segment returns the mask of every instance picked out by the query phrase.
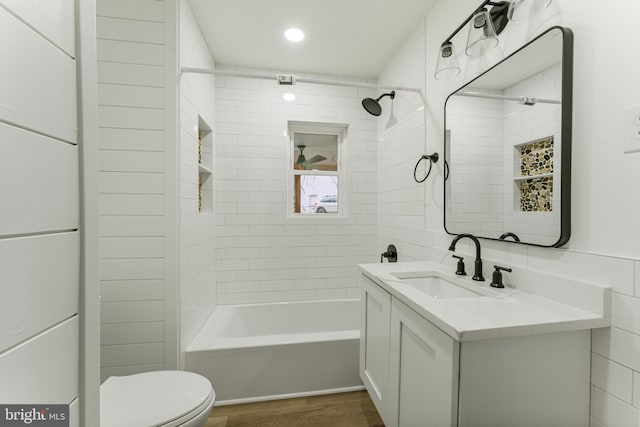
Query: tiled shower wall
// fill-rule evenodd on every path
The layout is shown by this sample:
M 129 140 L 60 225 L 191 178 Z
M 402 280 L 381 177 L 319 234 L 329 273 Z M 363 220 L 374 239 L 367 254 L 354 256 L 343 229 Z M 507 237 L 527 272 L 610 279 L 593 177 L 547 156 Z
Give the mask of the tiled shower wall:
M 216 271 L 219 304 L 247 303 L 342 298 L 358 296 L 356 263 L 375 262 L 382 249 L 375 247 L 376 217 L 376 121 L 361 108 L 361 98 L 374 95 L 373 91 L 346 87 L 299 83 L 292 87 L 279 88 L 273 80 L 216 76 L 216 139 L 214 209 L 216 213 Z M 347 204 L 348 214 L 345 218 L 316 217 L 310 218 L 288 218 L 286 208 L 287 176 L 290 166 L 287 162 L 288 139 L 285 135 L 288 120 L 345 124 L 349 127 L 345 148 L 346 192 L 340 201 Z M 281 98 L 285 90 L 295 92 L 297 99 L 289 104 Z M 273 73 L 268 70 L 240 70 L 252 72 Z M 336 76 L 312 76 L 334 80 Z
M 503 188 L 503 170 L 508 171 L 509 178 L 513 179 L 512 166 L 504 163 L 507 159 L 503 141 L 504 129 L 504 106 L 502 100 L 456 96 L 447 100 L 447 128 L 450 132 L 448 152 L 450 153 L 452 174 L 448 182 L 451 188 L 447 195 L 448 230 L 453 232 L 470 231 L 482 235 L 498 237 L 505 232 L 503 202 L 506 209 L 513 208 L 513 202 L 505 203 L 507 188 Z M 471 92 L 501 94 L 498 90 L 488 91 L 474 88 Z M 510 147 L 508 162 L 512 162 L 514 147 Z M 513 199 L 511 187 L 508 196 Z
M 455 171 L 451 176 L 452 193 L 447 195 L 448 222 L 450 231 L 469 230 L 496 238 L 507 231 L 516 233 L 523 241 L 530 241 L 532 232 L 536 242 L 540 242 L 540 236 L 549 236 L 545 241 L 553 243 L 558 234 L 559 222 L 560 190 L 554 191 L 553 204 L 556 208 L 550 213 L 521 212 L 519 189 L 513 178 L 520 175 L 520 160 L 515 147 L 543 136 L 553 136 L 558 147 L 561 143 L 560 126 L 560 105 L 539 103 L 532 106 L 523 105 L 518 102 L 478 98 L 450 97 L 447 104 L 447 128 L 451 130 L 451 154 L 456 160 L 452 166 Z M 560 99 L 561 80 L 560 67 L 556 66 L 528 78 L 502 91 L 494 90 L 489 93 L 508 96 L 524 96 L 552 99 Z M 557 177 L 560 172 L 560 150 L 556 150 L 554 170 Z M 470 91 L 480 93 L 488 90 L 470 87 Z
M 180 82 L 180 211 L 180 347 L 182 353 L 200 329 L 216 304 L 215 266 L 215 219 L 212 212 L 198 212 L 198 129 L 199 117 L 211 127 L 215 125 L 215 80 L 214 76 L 184 73 Z M 215 66 L 188 2 L 184 1 L 180 3 L 180 66 L 208 69 L 213 69 Z
M 424 125 L 425 111 L 422 96 L 412 92 L 397 91 L 393 104 L 393 113 L 398 121 L 396 125 L 388 126 L 392 109 L 386 103 L 377 124 L 378 139 L 377 148 L 378 163 L 377 168 L 378 194 L 378 205 L 377 248 L 381 249 L 392 243 L 398 248 L 399 261 L 425 260 L 425 248 L 428 241 L 426 229 L 426 208 L 428 195 L 425 184 L 418 184 L 414 181 L 413 172 L 416 163 L 423 154 L 431 154 L 438 150 L 433 146 L 425 144 L 425 129 Z M 378 79 L 380 85 L 400 85 L 424 89 L 424 75 L 425 71 L 424 54 L 425 29 L 423 23 L 416 28 Z M 429 184 L 435 181 L 442 183 L 442 159 L 433 166 L 431 176 L 425 181 Z M 418 169 L 418 179 L 422 179 L 426 172 L 428 163 L 423 162 Z
M 514 162 L 514 145 L 520 145 L 542 137 L 553 136 L 555 145 L 553 165 L 554 177 L 554 184 L 552 204 L 553 208 L 551 212 L 541 212 L 535 213 L 518 211 L 520 195 L 513 193 L 520 187 L 514 186 L 513 177 L 520 174 L 519 165 L 514 165 L 513 172 L 503 177 L 505 231 L 515 232 L 523 240 L 527 240 L 527 234 L 533 234 L 537 236 L 550 236 L 549 244 L 554 241 L 553 237 L 558 235 L 560 220 L 560 188 L 558 187 L 561 163 L 560 157 L 561 135 L 561 110 L 559 105 L 555 104 L 538 103 L 533 106 L 524 105 L 517 102 L 504 101 L 504 150 L 503 159 L 505 166 L 510 162 Z M 525 96 L 550 99 L 561 99 L 561 67 L 558 65 L 545 70 L 509 88 L 505 89 L 504 94 L 508 96 Z
M 532 38 L 536 33 L 554 25 L 563 25 L 572 28 L 575 34 L 573 178 L 572 187 L 573 210 L 571 242 L 562 249 L 548 249 L 482 240 L 483 259 L 520 269 L 532 269 L 613 286 L 613 327 L 592 331 L 592 382 L 591 427 L 640 427 L 640 247 L 635 236 L 640 235 L 640 219 L 635 213 L 640 207 L 635 185 L 640 179 L 640 153 L 624 155 L 622 149 L 623 133 L 617 125 L 626 106 L 639 104 L 640 88 L 634 84 L 638 66 L 636 58 L 626 52 L 627 47 L 615 41 L 640 36 L 640 31 L 632 20 L 640 13 L 640 4 L 634 0 L 621 0 L 613 6 L 592 0 L 577 2 L 555 0 L 548 9 L 525 24 L 511 23 L 500 37 L 502 49 L 512 51 Z M 426 59 L 427 106 L 425 113 L 427 126 L 425 151 L 442 151 L 443 105 L 448 95 L 500 57 L 500 52 L 467 65 L 463 54 L 460 58 L 464 71 L 458 79 L 442 83 L 433 79 L 438 49 L 451 30 L 478 6 L 476 1 L 451 2 L 440 0 L 426 19 L 426 49 L 410 53 L 406 47 L 414 43 L 411 39 L 383 73 L 385 81 L 403 84 L 403 69 L 423 67 Z M 426 226 L 398 227 L 380 217 L 377 233 L 387 241 L 395 242 L 401 254 L 410 254 L 406 258 L 430 259 L 446 263 L 453 272 L 456 267 L 446 249 L 453 237 L 443 232 L 441 178 L 426 182 Z M 380 156 L 379 171 L 412 161 L 415 154 L 407 151 L 392 159 Z M 386 213 L 390 216 L 404 215 L 404 206 L 410 206 L 413 198 L 408 190 L 401 201 Z M 624 70 L 613 78 L 606 64 L 610 55 L 620 59 L 617 70 Z M 412 129 L 407 126 L 397 140 L 412 138 Z M 471 245 L 459 247 L 463 254 L 472 255 Z M 411 122 L 413 118 L 398 117 L 400 124 Z

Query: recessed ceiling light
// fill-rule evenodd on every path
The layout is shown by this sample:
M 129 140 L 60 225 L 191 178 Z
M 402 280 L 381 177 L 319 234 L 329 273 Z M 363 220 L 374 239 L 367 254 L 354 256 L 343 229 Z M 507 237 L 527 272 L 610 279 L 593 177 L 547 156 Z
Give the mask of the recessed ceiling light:
M 296 97 L 294 93 L 286 92 L 288 93 L 284 93 L 282 96 L 285 101 L 292 101 L 296 99 Z
M 298 42 L 304 39 L 304 33 L 302 30 L 295 28 L 290 28 L 285 31 L 285 37 L 289 40 L 294 42 Z

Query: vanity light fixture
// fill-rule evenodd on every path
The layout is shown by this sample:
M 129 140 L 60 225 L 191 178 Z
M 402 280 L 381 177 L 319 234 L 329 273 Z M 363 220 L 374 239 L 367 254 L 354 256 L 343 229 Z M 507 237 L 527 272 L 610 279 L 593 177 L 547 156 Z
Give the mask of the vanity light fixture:
M 529 15 L 534 11 L 548 7 L 552 0 L 521 0 L 499 1 L 483 0 L 476 10 L 464 20 L 442 44 L 440 48 L 434 77 L 439 80 L 449 79 L 459 74 L 461 70 L 455 54 L 455 50 L 452 40 L 468 23 L 469 28 L 465 53 L 469 56 L 480 56 L 487 50 L 498 45 L 498 35 L 503 31 L 510 19 L 517 20 Z
M 498 45 L 498 40 L 497 35 L 490 12 L 486 8 L 482 8 L 474 13 L 469 28 L 465 53 L 469 56 L 477 57 L 487 50 L 493 48 Z
M 522 21 L 527 20 L 540 11 L 546 9 L 553 0 L 511 0 L 509 6 L 508 15 L 508 19 L 512 21 Z
M 441 45 L 438 57 L 437 65 L 435 75 L 435 79 L 444 80 L 457 76 L 461 71 L 461 69 L 455 53 L 455 49 L 453 44 L 450 40 Z

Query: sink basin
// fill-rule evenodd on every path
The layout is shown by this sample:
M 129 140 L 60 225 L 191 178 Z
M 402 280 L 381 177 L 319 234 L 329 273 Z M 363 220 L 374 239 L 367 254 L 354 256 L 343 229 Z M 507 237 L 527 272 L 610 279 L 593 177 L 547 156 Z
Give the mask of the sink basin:
M 480 292 L 475 292 L 441 277 L 434 275 L 417 276 L 402 274 L 394 274 L 400 281 L 401 283 L 429 296 L 436 299 L 470 298 L 483 296 L 484 294 Z

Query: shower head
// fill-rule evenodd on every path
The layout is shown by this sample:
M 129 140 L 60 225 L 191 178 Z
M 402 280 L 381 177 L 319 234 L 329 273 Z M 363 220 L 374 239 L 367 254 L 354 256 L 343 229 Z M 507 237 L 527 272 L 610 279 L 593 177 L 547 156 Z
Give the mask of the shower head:
M 366 98 L 362 100 L 362 104 L 365 110 L 369 113 L 375 116 L 381 116 L 382 109 L 379 102 L 383 97 L 388 96 L 393 100 L 395 96 L 395 91 L 391 91 L 382 95 L 376 99 L 370 98 Z

